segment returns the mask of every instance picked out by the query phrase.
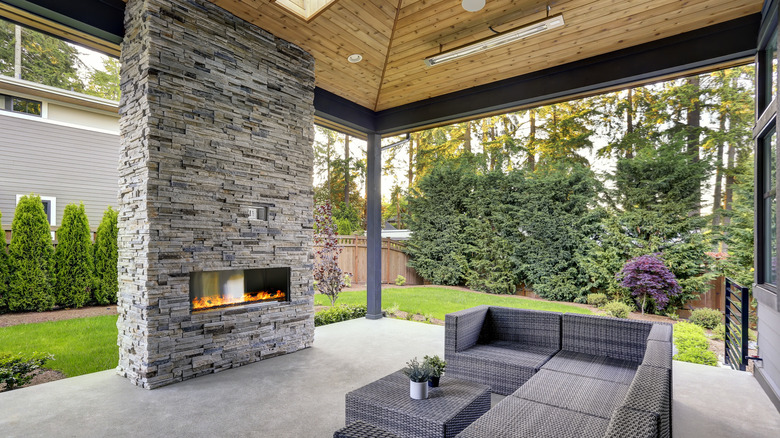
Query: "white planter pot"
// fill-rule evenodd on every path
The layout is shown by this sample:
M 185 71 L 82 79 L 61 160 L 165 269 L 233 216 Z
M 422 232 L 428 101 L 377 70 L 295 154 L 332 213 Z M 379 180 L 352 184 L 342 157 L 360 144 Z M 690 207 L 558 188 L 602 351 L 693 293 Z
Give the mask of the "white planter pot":
M 428 398 L 428 386 L 427 382 L 415 382 L 410 380 L 410 398 L 420 400 Z

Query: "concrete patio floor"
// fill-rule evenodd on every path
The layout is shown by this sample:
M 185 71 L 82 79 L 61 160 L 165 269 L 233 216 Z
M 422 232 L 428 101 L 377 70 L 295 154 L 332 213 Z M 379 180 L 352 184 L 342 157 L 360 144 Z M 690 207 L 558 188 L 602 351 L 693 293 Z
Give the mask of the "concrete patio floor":
M 443 353 L 444 327 L 392 319 L 373 321 L 361 319 L 316 328 L 314 348 L 150 391 L 137 388 L 111 370 L 53 382 L 0 394 L 0 435 L 7 437 L 158 437 L 327 437 L 344 424 L 344 394 L 398 369 L 411 357 Z M 729 436 L 776 437 L 780 434 L 780 415 L 751 375 L 729 370 L 674 362 L 674 437 L 725 437 Z

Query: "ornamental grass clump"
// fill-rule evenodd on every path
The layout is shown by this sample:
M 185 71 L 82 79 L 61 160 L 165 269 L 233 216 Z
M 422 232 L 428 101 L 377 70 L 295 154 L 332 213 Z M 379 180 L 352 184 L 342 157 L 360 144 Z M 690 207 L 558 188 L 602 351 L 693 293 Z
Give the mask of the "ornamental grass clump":
M 641 312 L 644 313 L 648 299 L 653 299 L 658 310 L 663 310 L 669 301 L 670 297 L 675 296 L 681 293 L 681 288 L 676 279 L 675 275 L 668 269 L 663 260 L 656 255 L 644 255 L 628 260 L 616 277 L 621 286 L 630 290 L 631 294 L 641 300 Z
M 314 279 L 317 285 L 317 290 L 330 298 L 332 307 L 335 303 L 338 295 L 345 286 L 343 272 L 338 264 L 338 259 L 342 249 L 338 245 L 336 226 L 333 220 L 331 206 L 329 202 L 318 206 L 315 211 L 315 226 L 314 245 L 320 247 L 315 254 Z

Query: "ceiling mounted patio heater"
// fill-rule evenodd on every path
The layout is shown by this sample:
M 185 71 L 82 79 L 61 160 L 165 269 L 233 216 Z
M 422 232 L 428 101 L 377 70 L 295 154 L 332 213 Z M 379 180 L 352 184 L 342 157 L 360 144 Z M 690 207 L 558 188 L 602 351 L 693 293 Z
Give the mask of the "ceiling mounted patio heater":
M 521 40 L 528 37 L 556 28 L 561 27 L 565 24 L 562 14 L 558 14 L 539 21 L 525 25 L 521 27 L 492 36 L 464 46 L 457 48 L 429 57 L 424 60 L 425 64 L 429 67 L 456 60 L 492 49 Z

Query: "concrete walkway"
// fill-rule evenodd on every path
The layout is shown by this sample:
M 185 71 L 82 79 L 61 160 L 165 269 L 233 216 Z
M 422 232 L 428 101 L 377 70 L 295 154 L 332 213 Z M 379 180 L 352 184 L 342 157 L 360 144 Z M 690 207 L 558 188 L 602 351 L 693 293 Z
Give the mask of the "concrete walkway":
M 372 321 L 361 319 L 316 328 L 314 348 L 150 391 L 139 389 L 110 371 L 76 377 L 0 394 L 0 437 L 328 437 L 344 424 L 344 394 L 403 367 L 408 359 L 429 354 L 443 355 L 444 327 L 391 319 Z M 676 362 L 674 372 L 674 438 L 752 436 L 780 437 L 780 416 L 751 375 L 728 370 Z

